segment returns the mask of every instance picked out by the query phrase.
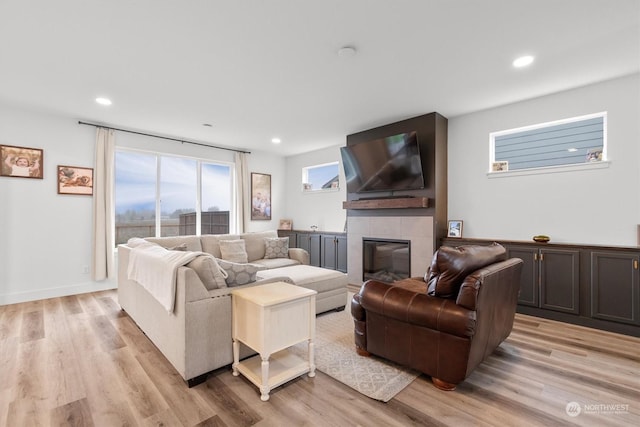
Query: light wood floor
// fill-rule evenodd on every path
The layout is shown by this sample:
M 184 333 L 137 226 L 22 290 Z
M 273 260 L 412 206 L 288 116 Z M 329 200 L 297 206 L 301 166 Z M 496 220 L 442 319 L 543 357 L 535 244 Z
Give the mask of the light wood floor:
M 170 365 L 118 305 L 115 290 L 12 305 L 0 306 L 0 426 L 152 426 L 405 426 L 409 425 L 458 426 L 524 426 L 593 425 L 640 426 L 640 339 L 519 315 L 511 335 L 488 361 L 483 364 L 454 392 L 443 392 L 434 388 L 427 377 L 421 376 L 387 404 L 369 399 L 320 372 L 314 378 L 302 377 L 274 390 L 268 402 L 261 401 L 256 387 L 241 377 L 233 377 L 228 367 L 211 374 L 205 383 L 189 389 Z M 581 413 L 574 418 L 566 414 L 567 402 L 580 404 Z

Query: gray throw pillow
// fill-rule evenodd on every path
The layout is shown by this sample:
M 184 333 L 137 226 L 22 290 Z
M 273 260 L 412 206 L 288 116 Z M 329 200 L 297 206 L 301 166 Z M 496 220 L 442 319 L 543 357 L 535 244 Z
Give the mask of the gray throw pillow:
M 197 274 L 203 283 L 207 290 L 212 290 L 222 288 L 226 288 L 227 286 L 223 271 L 214 257 L 209 255 L 200 255 L 195 258 L 185 266 L 192 268 Z
M 288 251 L 289 237 L 284 237 L 282 238 L 265 238 L 265 259 L 284 258 L 288 258 Z
M 266 267 L 256 264 L 247 263 L 241 264 L 218 259 L 218 263 L 223 270 L 227 273 L 226 284 L 230 287 L 238 286 L 250 283 L 256 281 L 256 276 L 257 272 L 266 268 Z
M 238 263 L 248 263 L 248 256 L 245 247 L 245 241 L 241 239 L 235 240 L 220 240 L 219 244 L 222 260 Z

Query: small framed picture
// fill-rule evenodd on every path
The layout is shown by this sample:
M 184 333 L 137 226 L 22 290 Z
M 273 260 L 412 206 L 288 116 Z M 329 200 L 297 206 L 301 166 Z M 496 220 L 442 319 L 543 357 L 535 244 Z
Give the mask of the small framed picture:
M 0 159 L 2 163 L 0 165 L 0 176 L 30 178 L 43 179 L 43 150 L 34 148 L 21 147 L 4 145 L 0 145 Z
M 461 220 L 452 220 L 448 221 L 448 226 L 447 237 L 460 238 L 462 237 L 463 221 Z
M 290 219 L 280 219 L 279 224 L 279 229 L 282 230 L 292 230 L 292 220 Z
M 85 195 L 93 196 L 93 168 L 86 168 L 82 167 L 58 165 L 57 169 L 58 171 L 57 178 L 58 176 L 58 194 Z
M 508 161 L 496 161 L 492 163 L 492 166 L 491 171 L 494 172 L 499 172 L 508 171 L 509 169 Z

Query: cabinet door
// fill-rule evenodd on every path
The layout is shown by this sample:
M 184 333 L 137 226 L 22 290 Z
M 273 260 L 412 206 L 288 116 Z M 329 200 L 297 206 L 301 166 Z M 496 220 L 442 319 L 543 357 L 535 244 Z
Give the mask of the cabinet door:
M 287 230 L 278 230 L 278 236 L 281 237 L 288 237 L 289 239 L 289 248 L 297 248 L 297 236 L 296 232 Z
M 552 310 L 576 314 L 580 313 L 579 312 L 579 251 L 573 250 L 549 249 L 540 249 L 540 307 Z
M 311 233 L 297 233 L 297 243 L 299 248 L 303 248 L 309 253 L 310 257 L 310 265 L 315 266 L 320 266 L 320 235 Z
M 539 307 L 539 290 L 538 267 L 538 249 L 522 246 L 507 246 L 507 253 L 509 258 L 519 258 L 523 260 L 523 266 L 521 276 L 521 282 L 518 300 L 518 304 L 536 307 Z
M 640 324 L 640 290 L 638 268 L 639 256 L 637 252 L 595 252 L 591 252 L 591 316 L 595 318 L 633 324 Z
M 335 270 L 337 266 L 336 261 L 337 250 L 336 245 L 336 236 L 332 235 L 321 235 L 321 257 L 320 266 L 324 268 L 333 269 Z
M 341 272 L 347 273 L 347 236 L 336 236 L 336 247 L 337 251 L 336 258 L 336 269 Z

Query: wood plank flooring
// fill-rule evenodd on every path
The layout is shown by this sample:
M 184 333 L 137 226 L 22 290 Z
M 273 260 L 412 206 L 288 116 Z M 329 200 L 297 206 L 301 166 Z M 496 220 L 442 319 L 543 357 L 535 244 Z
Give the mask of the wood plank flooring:
M 162 355 L 119 307 L 116 290 L 10 305 L 0 306 L 0 426 L 371 426 L 626 426 L 640 426 L 640 339 L 517 314 L 512 335 L 455 392 L 443 392 L 434 388 L 428 377 L 422 376 L 386 404 L 367 398 L 318 371 L 315 378 L 301 377 L 274 390 L 268 402 L 261 402 L 257 388 L 241 377 L 233 377 L 229 367 L 214 371 L 205 383 L 190 389 Z M 577 402 L 580 413 L 572 418 L 566 411 L 568 402 Z

